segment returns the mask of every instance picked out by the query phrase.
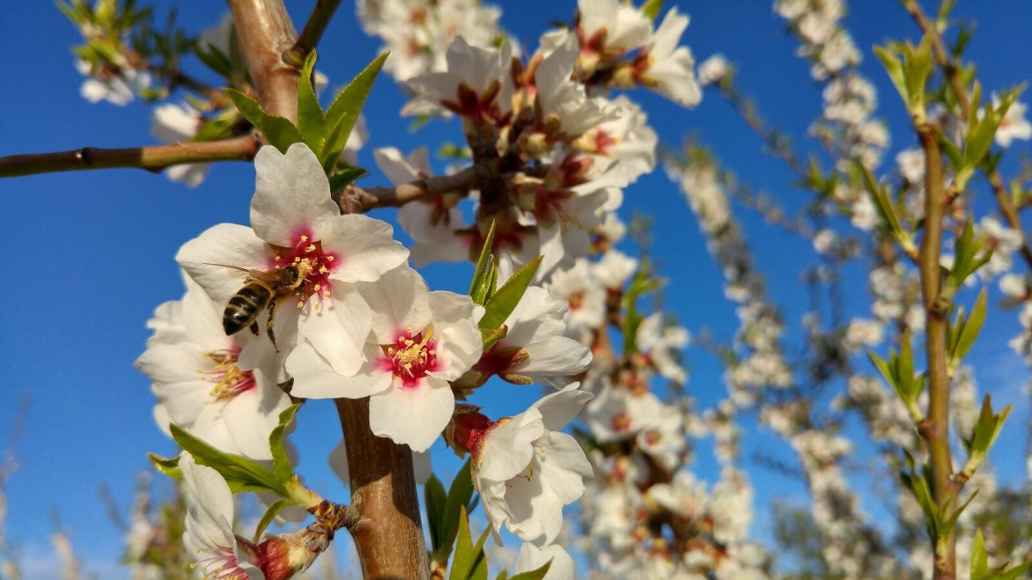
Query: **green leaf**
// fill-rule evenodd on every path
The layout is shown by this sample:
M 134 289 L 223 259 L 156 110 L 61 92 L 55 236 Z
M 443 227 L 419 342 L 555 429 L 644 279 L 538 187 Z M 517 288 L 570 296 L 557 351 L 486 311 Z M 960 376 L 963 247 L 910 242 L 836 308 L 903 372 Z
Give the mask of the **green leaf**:
M 366 170 L 358 167 L 345 166 L 344 168 L 337 168 L 334 174 L 329 177 L 331 192 L 338 192 L 348 185 L 352 183 L 362 176 L 366 174 Z
M 182 477 L 182 473 L 178 465 L 179 461 L 179 456 L 168 458 L 152 453 L 148 453 L 148 458 L 156 470 L 167 476 L 177 480 Z
M 645 16 L 651 20 L 655 20 L 658 16 L 663 4 L 663 0 L 645 0 L 640 9 Z
M 486 577 L 486 557 L 483 550 L 486 540 L 490 533 L 490 527 L 486 528 L 474 545 L 469 527 L 468 516 L 465 507 L 461 507 L 459 514 L 457 543 L 448 580 L 468 580 L 472 579 L 480 566 L 485 566 L 484 577 Z
M 326 126 L 330 129 L 319 157 L 325 169 L 330 170 L 343 150 L 371 89 L 389 53 L 385 52 L 377 57 L 359 73 L 337 94 L 326 113 L 325 118 Z
M 441 562 L 446 562 L 456 539 L 456 534 L 460 526 L 460 515 L 473 511 L 471 500 L 474 490 L 471 475 L 471 462 L 467 461 L 451 483 L 445 503 L 443 514 L 441 532 L 441 543 L 433 558 Z
M 206 43 L 199 43 L 194 48 L 194 53 L 199 59 L 216 73 L 225 78 L 231 77 L 233 73 L 233 66 L 229 56 L 216 47 Z
M 313 152 L 321 151 L 325 142 L 325 116 L 318 100 L 312 81 L 312 77 L 317 57 L 317 52 L 313 49 L 308 55 L 301 70 L 298 88 L 298 128 L 303 139 Z
M 492 218 L 476 262 L 470 286 L 469 293 L 475 303 L 482 305 L 486 302 L 488 296 L 492 290 L 490 281 L 491 273 L 494 268 L 492 251 L 496 228 L 496 220 Z
M 192 455 L 197 463 L 211 467 L 221 474 L 235 493 L 246 491 L 272 491 L 280 495 L 287 495 L 282 483 L 278 480 L 270 468 L 256 461 L 237 455 L 222 452 L 174 424 L 170 424 L 171 435 L 181 447 Z
M 424 485 L 424 496 L 431 540 L 432 549 L 435 554 L 439 548 L 440 549 L 444 524 L 446 501 L 446 496 L 443 485 L 437 477 L 433 473 Z
M 239 91 L 234 89 L 227 89 L 226 92 L 242 115 L 263 134 L 268 142 L 285 154 L 291 144 L 303 141 L 300 132 L 288 119 L 282 117 L 269 115 L 263 110 L 258 102 Z
M 277 481 L 282 484 L 290 479 L 294 474 L 285 442 L 287 431 L 301 405 L 300 403 L 295 403 L 280 413 L 278 425 L 270 432 L 269 439 L 270 447 L 273 459 L 272 472 Z
M 909 102 L 909 96 L 903 65 L 898 56 L 894 46 L 892 44 L 885 46 L 875 46 L 874 51 L 876 55 L 882 63 L 897 90 L 905 102 Z
M 971 315 L 964 319 L 955 332 L 957 340 L 951 346 L 951 359 L 959 363 L 970 350 L 978 336 L 985 320 L 987 305 L 987 296 L 986 291 L 983 287 L 979 294 L 972 309 Z
M 861 174 L 867 190 L 871 196 L 877 210 L 883 221 L 892 232 L 897 235 L 902 234 L 902 228 L 895 211 L 895 208 L 884 187 L 879 183 L 871 172 L 864 164 L 857 160 L 855 165 Z
M 989 574 L 988 556 L 986 552 L 984 538 L 981 529 L 977 529 L 971 548 L 970 573 L 971 580 L 988 580 Z
M 486 311 L 479 324 L 481 329 L 491 329 L 500 327 L 516 307 L 523 296 L 527 288 L 533 280 L 541 263 L 542 259 L 539 255 L 519 269 L 499 288 L 491 296 L 484 306 Z
M 508 580 L 542 580 L 548 572 L 552 563 L 551 560 L 539 568 L 531 571 L 521 573 L 515 576 L 513 576 Z
M 260 541 L 263 533 L 276 517 L 280 511 L 289 506 L 292 502 L 287 499 L 279 499 L 269 506 L 259 522 L 256 528 L 252 541 L 257 545 Z

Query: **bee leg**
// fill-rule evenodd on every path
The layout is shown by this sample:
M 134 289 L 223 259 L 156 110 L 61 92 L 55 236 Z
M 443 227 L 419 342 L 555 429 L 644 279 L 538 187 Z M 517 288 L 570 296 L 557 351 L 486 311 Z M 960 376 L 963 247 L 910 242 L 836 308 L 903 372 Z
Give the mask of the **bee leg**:
M 274 329 L 274 315 L 278 301 L 274 298 L 270 303 L 268 310 L 268 316 L 266 324 L 266 330 L 277 354 L 279 351 L 276 341 Z
M 250 331 L 256 336 L 260 335 L 259 334 L 259 326 L 257 322 L 253 322 L 249 327 Z

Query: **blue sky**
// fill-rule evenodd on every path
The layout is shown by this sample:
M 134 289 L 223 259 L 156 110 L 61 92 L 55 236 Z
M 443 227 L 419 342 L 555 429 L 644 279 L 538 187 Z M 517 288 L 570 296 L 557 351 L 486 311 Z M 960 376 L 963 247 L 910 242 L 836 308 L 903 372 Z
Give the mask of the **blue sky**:
M 28 420 L 16 450 L 22 466 L 9 485 L 9 538 L 23 547 L 27 560 L 49 558 L 50 511 L 56 510 L 79 551 L 95 571 L 118 558 L 121 542 L 97 497 L 102 481 L 127 505 L 135 473 L 145 468 L 147 451 L 172 452 L 173 448 L 151 421 L 152 398 L 146 380 L 131 367 L 147 339 L 144 323 L 159 302 L 180 297 L 182 286 L 172 257 L 180 244 L 216 222 L 246 223 L 254 171 L 245 163 L 218 165 L 201 187 L 191 190 L 138 169 L 58 174 L 3 181 L 2 189 L 7 206 L 0 241 L 7 277 L 0 330 L 0 445 L 5 442 L 21 399 L 31 398 Z M 124 108 L 82 101 L 70 49 L 79 39 L 76 30 L 48 2 L 9 3 L 0 22 L 0 52 L 6 55 L 0 154 L 97 146 L 128 146 L 149 143 L 149 105 L 136 102 Z M 802 152 L 817 151 L 804 135 L 820 104 L 820 90 L 809 78 L 807 64 L 794 55 L 796 46 L 766 0 L 681 1 L 675 3 L 693 18 L 685 38 L 699 60 L 721 51 L 739 66 L 739 82 L 745 92 L 760 97 L 760 111 L 795 138 Z M 737 323 L 732 307 L 723 299 L 719 273 L 680 194 L 660 171 L 629 188 L 622 216 L 640 212 L 652 217 L 657 241 L 652 253 L 668 282 L 665 303 L 692 331 L 708 327 L 718 339 L 730 339 Z M 764 155 L 759 142 L 719 97 L 709 92 L 700 107 L 686 111 L 653 94 L 638 94 L 664 144 L 674 147 L 689 135 L 710 146 L 744 181 L 771 194 L 792 211 L 809 200 L 782 162 Z M 960 2 L 959 18 L 978 18 L 977 34 L 968 55 L 980 64 L 979 75 L 989 89 L 1002 89 L 1032 77 L 1026 38 L 1032 7 L 1021 0 L 999 0 L 993 3 Z M 1020 478 L 1027 409 L 1021 389 L 1027 370 L 1005 344 L 1019 329 L 1012 313 L 996 314 L 973 352 L 981 387 L 1020 404 L 995 458 L 1006 480 Z M 864 53 L 863 71 L 879 87 L 880 114 L 893 128 L 891 154 L 913 143 L 904 111 L 869 48 L 889 38 L 912 37 L 915 29 L 896 2 L 854 2 L 846 22 Z M 792 325 L 790 349 L 799 347 L 798 320 L 807 305 L 798 299 L 803 269 L 812 263 L 807 244 L 770 228 L 749 212 L 738 213 L 773 296 Z M 373 146 L 393 145 L 405 150 L 462 138 L 456 124 L 437 122 L 413 134 L 397 113 L 404 99 L 387 76 L 378 81 L 366 112 Z M 296 441 L 302 452 L 301 470 L 316 487 L 343 500 L 347 497 L 324 463 L 340 432 L 331 403 L 315 401 L 304 408 Z M 336 87 L 377 54 L 379 43 L 363 34 L 347 1 L 320 46 L 320 67 Z M 551 22 L 569 19 L 575 2 L 502 2 L 502 24 L 529 47 Z M 750 465 L 757 488 L 756 534 L 769 536 L 768 504 L 772 497 L 805 500 L 801 485 Z M 704 407 L 722 398 L 719 362 L 697 349 L 686 356 L 694 374 L 689 389 Z M 518 412 L 535 398 L 537 390 L 492 385 L 481 400 L 494 415 Z M 218 2 L 179 2 L 179 19 L 193 31 L 215 24 L 225 8 Z M 746 459 L 759 448 L 792 462 L 788 445 L 751 427 L 744 441 Z M 468 267 L 431 267 L 425 273 L 433 287 L 460 289 L 468 278 Z M 865 280 L 856 268 L 849 276 L 853 312 L 866 310 Z M 715 478 L 715 464 L 703 444 L 696 465 L 703 478 Z M 434 455 L 446 481 L 458 465 L 445 449 Z M 289 2 L 299 26 L 313 1 Z M 364 149 L 359 162 L 372 167 L 370 148 Z M 1028 144 L 1021 142 L 1011 151 L 1028 153 Z M 374 169 L 367 183 L 384 181 Z M 975 198 L 988 197 L 979 183 Z M 390 210 L 375 215 L 390 220 Z

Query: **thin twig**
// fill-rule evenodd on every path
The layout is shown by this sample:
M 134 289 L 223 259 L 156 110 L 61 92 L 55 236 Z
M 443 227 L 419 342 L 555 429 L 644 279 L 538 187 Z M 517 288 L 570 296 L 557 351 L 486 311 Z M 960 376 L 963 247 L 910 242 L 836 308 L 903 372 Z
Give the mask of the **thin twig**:
M 268 113 L 284 117 L 294 122 L 297 118 L 297 90 L 300 68 L 284 61 L 282 55 L 294 45 L 296 37 L 292 23 L 282 0 L 229 0 L 240 50 L 246 63 L 259 100 Z
M 953 60 L 946 47 L 938 28 L 931 22 L 920 5 L 916 0 L 905 0 L 903 5 L 922 31 L 930 39 L 933 55 L 938 65 L 943 69 L 945 77 L 960 107 L 965 119 L 971 118 L 972 104 L 968 96 L 966 87 L 960 73 L 959 65 Z M 1023 229 L 1018 211 L 1011 200 L 998 169 L 984 173 L 993 190 L 999 210 L 1011 229 L 1023 233 Z M 1032 270 L 1032 249 L 1023 237 L 1020 252 L 1029 269 Z
M 13 177 L 44 173 L 132 167 L 156 171 L 178 164 L 233 160 L 251 160 L 257 152 L 259 144 L 255 136 L 245 135 L 229 139 L 206 142 L 192 142 L 168 145 L 114 149 L 86 147 L 78 149 L 58 152 L 15 155 L 0 157 L 0 177 Z
M 294 44 L 283 56 L 285 61 L 295 66 L 301 66 L 309 52 L 315 49 L 337 8 L 342 0 L 317 0 L 316 4 L 300 35 Z
M 478 172 L 473 166 L 450 175 L 427 177 L 393 187 L 380 187 L 362 188 L 351 184 L 341 192 L 339 202 L 344 213 L 361 213 L 377 207 L 399 207 L 416 200 L 452 192 L 467 192 L 475 187 Z

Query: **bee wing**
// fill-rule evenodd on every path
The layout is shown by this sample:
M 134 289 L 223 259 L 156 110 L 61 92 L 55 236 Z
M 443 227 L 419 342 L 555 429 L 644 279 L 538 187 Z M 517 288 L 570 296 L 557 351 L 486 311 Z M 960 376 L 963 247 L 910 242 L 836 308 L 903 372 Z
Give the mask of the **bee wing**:
M 279 277 L 276 272 L 268 272 L 257 270 L 253 270 L 236 266 L 224 264 L 201 262 L 201 264 L 210 266 L 228 268 L 246 273 L 250 278 L 267 284 L 275 283 Z

